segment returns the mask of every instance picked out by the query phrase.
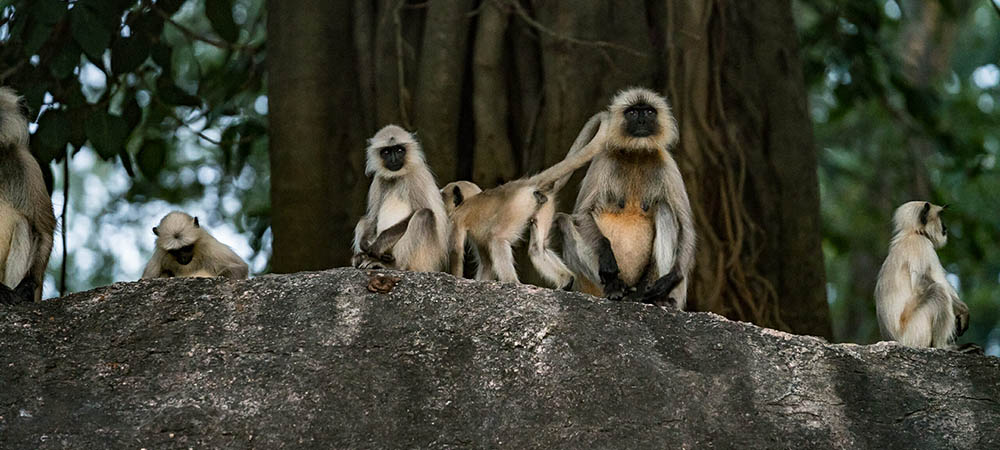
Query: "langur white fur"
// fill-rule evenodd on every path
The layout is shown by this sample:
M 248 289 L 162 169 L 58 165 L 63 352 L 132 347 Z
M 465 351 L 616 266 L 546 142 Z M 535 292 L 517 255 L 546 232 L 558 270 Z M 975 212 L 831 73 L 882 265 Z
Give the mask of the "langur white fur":
M 415 271 L 438 271 L 443 269 L 447 261 L 445 246 L 448 230 L 448 224 L 444 206 L 433 175 L 427 165 L 420 144 L 413 135 L 397 125 L 388 125 L 377 132 L 368 142 L 366 174 L 373 177 L 368 194 L 367 211 L 355 228 L 352 264 L 359 268 L 392 268 Z
M 616 94 L 608 109 L 611 121 L 604 151 L 594 158 L 581 185 L 573 215 L 559 214 L 556 218 L 563 235 L 565 260 L 576 275 L 576 289 L 612 299 L 627 299 L 662 305 L 671 304 L 682 310 L 686 305 L 687 281 L 694 264 L 696 238 L 690 204 L 683 179 L 669 149 L 678 139 L 676 123 L 665 97 L 647 89 L 632 88 Z
M 904 204 L 895 211 L 893 219 L 894 231 L 888 254 L 879 272 L 875 293 L 878 319 L 883 338 L 897 341 L 904 345 L 914 347 L 955 348 L 955 336 L 963 333 L 968 325 L 968 309 L 946 278 L 946 273 L 935 251 L 947 243 L 947 228 L 940 217 L 945 207 L 921 201 L 913 201 Z
M 0 87 L 0 303 L 11 303 L 21 301 L 40 301 L 46 267 L 50 256 L 56 222 L 50 198 L 46 188 L 40 166 L 31 154 L 28 145 L 28 125 L 27 110 L 15 92 L 8 87 Z
M 462 276 L 464 248 L 467 239 L 474 245 L 479 256 L 479 265 L 476 278 L 480 280 L 495 279 L 507 282 L 518 282 L 511 246 L 520 240 L 525 229 L 530 227 L 529 257 L 541 276 L 558 288 L 570 288 L 574 277 L 560 257 L 546 245 L 555 212 L 555 196 L 573 172 L 588 163 L 603 147 L 608 125 L 607 114 L 603 112 L 595 115 L 584 126 L 564 160 L 536 175 L 513 181 L 485 191 L 469 181 L 452 182 L 441 190 L 451 222 L 451 237 L 449 245 L 450 264 L 453 275 Z M 594 134 L 599 124 L 601 128 Z
M 157 226 L 152 229 L 156 238 L 156 248 L 143 273 L 142 278 L 186 277 L 214 277 L 219 276 L 237 279 L 247 279 L 249 272 L 248 265 L 227 246 L 219 242 L 200 226 L 198 219 L 180 211 L 175 211 L 166 215 Z

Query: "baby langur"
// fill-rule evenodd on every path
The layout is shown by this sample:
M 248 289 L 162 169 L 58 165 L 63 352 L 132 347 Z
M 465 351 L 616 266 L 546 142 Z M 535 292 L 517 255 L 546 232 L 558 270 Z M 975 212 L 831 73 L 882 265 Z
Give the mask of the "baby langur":
M 935 250 L 945 245 L 947 241 L 947 228 L 940 217 L 946 206 L 939 206 L 920 201 L 912 201 L 901 206 L 894 212 L 894 234 L 890 244 L 889 253 L 880 270 L 875 293 L 878 319 L 882 336 L 907 346 L 955 349 L 966 352 L 982 352 L 981 348 L 972 343 L 956 348 L 955 337 L 964 333 L 968 327 L 969 315 L 968 307 L 959 298 L 956 291 L 947 281 L 945 272 Z
M 678 139 L 676 123 L 665 98 L 647 89 L 633 88 L 617 93 L 609 107 L 610 125 L 604 151 L 594 158 L 581 185 L 573 215 L 558 214 L 557 221 L 563 234 L 565 262 L 575 271 L 578 290 L 613 299 L 626 299 L 661 305 L 672 304 L 682 310 L 686 303 L 687 280 L 694 264 L 695 248 L 695 232 L 689 199 L 678 166 L 668 150 Z
M 433 175 L 427 166 L 421 146 L 412 134 L 397 125 L 387 125 L 370 138 L 367 150 L 366 176 L 374 176 L 368 194 L 367 213 L 357 224 L 353 243 L 354 256 L 351 263 L 358 268 L 393 268 L 415 271 L 437 271 L 443 268 L 447 260 L 445 245 L 448 225 L 444 206 Z
M 144 271 L 142 278 L 186 277 L 225 277 L 237 279 L 247 279 L 249 270 L 247 264 L 227 246 L 219 242 L 200 226 L 198 219 L 180 211 L 175 211 L 166 215 L 157 227 L 152 228 L 156 237 L 156 248 Z
M 30 153 L 28 145 L 28 111 L 24 104 L 12 89 L 0 86 L 0 303 L 12 303 L 24 301 L 40 301 L 46 267 L 51 253 L 55 223 L 52 204 L 46 188 L 40 166 Z
M 509 282 L 518 282 L 511 246 L 520 239 L 525 229 L 530 226 L 529 256 L 532 262 L 541 275 L 556 287 L 572 287 L 573 275 L 555 252 L 547 248 L 548 236 L 555 212 L 555 195 L 574 171 L 586 164 L 602 149 L 608 126 L 607 114 L 602 112 L 595 115 L 587 122 L 564 160 L 534 176 L 517 180 L 483 191 L 473 183 L 465 181 L 452 182 L 441 190 L 452 224 L 451 238 L 449 245 L 450 264 L 453 275 L 462 277 L 464 246 L 468 238 L 479 254 L 479 265 L 476 278 L 480 280 L 493 279 Z M 600 128 L 591 140 L 598 123 Z

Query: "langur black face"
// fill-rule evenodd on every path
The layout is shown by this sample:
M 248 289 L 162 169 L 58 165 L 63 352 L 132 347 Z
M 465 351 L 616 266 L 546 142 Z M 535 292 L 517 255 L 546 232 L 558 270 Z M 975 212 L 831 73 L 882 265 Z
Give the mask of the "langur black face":
M 186 265 L 192 261 L 193 257 L 195 244 L 191 244 L 180 248 L 168 251 L 171 256 L 181 265 Z
M 383 164 L 385 168 L 391 171 L 397 171 L 401 169 L 405 163 L 406 151 L 405 146 L 401 145 L 391 145 L 393 146 L 384 147 L 379 150 L 379 154 L 383 161 Z
M 626 131 L 628 135 L 639 138 L 651 136 L 659 132 L 659 125 L 657 119 L 657 112 L 655 108 L 646 103 L 637 103 L 625 109 L 624 114 L 626 125 Z

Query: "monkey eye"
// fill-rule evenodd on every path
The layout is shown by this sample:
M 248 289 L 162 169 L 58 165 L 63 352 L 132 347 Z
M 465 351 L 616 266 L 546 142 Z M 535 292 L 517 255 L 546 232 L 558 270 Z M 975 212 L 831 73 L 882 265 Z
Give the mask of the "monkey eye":
M 653 109 L 647 109 L 643 111 L 643 115 L 648 116 L 654 116 L 656 115 L 656 111 Z

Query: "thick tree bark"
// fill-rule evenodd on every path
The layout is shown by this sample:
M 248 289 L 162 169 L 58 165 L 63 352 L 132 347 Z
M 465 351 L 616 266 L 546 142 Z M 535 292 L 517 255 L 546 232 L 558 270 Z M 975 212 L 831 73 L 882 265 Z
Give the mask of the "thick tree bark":
M 421 54 L 417 69 L 417 90 L 414 95 L 415 100 L 413 121 L 420 134 L 421 141 L 427 151 L 427 161 L 440 179 L 449 180 L 458 176 L 458 161 L 460 152 L 468 152 L 467 148 L 458 144 L 464 74 L 466 66 L 469 31 L 472 20 L 470 14 L 474 9 L 474 2 L 470 0 L 437 0 L 429 1 Z
M 273 245 L 272 267 L 275 272 L 289 272 L 320 269 L 342 265 L 350 259 L 349 244 L 355 222 L 363 211 L 366 182 L 360 158 L 363 154 L 362 118 L 359 114 L 357 60 L 351 40 L 343 37 L 351 28 L 351 2 L 319 0 L 272 0 L 268 2 L 269 64 L 270 153 Z
M 790 1 L 760 3 L 733 2 L 726 5 L 721 18 L 726 31 L 725 63 L 718 65 L 723 74 L 726 110 L 740 114 L 743 121 L 735 133 L 748 149 L 747 183 L 752 187 L 743 200 L 756 226 L 748 231 L 761 227 L 766 238 L 756 263 L 784 301 L 778 309 L 781 321 L 796 332 L 828 337 L 832 335 L 825 292 L 825 269 L 822 257 L 816 148 L 814 143 Z
M 362 164 L 361 137 L 352 135 L 339 141 L 318 138 L 331 131 L 331 116 L 357 122 L 374 110 L 375 128 L 393 122 L 418 131 L 440 184 L 467 176 L 486 187 L 523 174 L 535 172 L 562 159 L 583 123 L 619 90 L 641 84 L 668 95 L 680 125 L 682 141 L 674 150 L 694 206 L 700 239 L 697 268 L 692 280 L 691 306 L 768 326 L 829 337 L 820 236 L 815 154 L 789 2 L 782 1 L 763 4 L 708 0 L 554 2 L 513 0 L 408 3 L 402 0 L 381 0 L 375 6 L 361 1 L 348 19 L 325 16 L 348 8 L 327 6 L 304 14 L 341 26 L 338 40 L 307 35 L 291 36 L 304 48 L 323 47 L 324 56 L 301 55 L 322 60 L 346 75 L 336 88 L 338 107 L 302 108 L 327 114 L 292 119 L 325 144 L 328 152 L 349 160 L 352 168 Z M 343 252 L 327 252 L 330 265 L 345 265 L 350 232 L 363 204 L 361 197 L 337 197 L 337 204 L 323 209 L 330 228 Z M 333 103 L 334 97 L 302 93 L 299 87 L 277 86 L 283 69 L 300 70 L 288 56 L 272 73 L 272 98 L 283 94 L 282 88 L 299 92 L 306 104 Z M 292 228 L 276 229 L 275 268 L 295 265 L 283 259 L 318 252 L 311 238 L 300 250 L 280 250 L 278 243 Z M 324 192 L 353 192 L 367 183 L 361 177 L 327 179 Z M 581 171 L 559 196 L 563 211 L 573 203 Z M 284 121 L 285 109 L 272 109 L 272 120 Z M 277 165 L 271 174 L 280 181 L 288 177 Z M 527 263 L 521 280 L 534 281 Z M 275 214 L 287 211 L 275 198 Z M 350 125 L 342 120 L 332 127 L 339 130 Z M 354 182 L 331 191 L 330 184 Z M 348 89 L 362 90 L 361 95 L 351 95 Z

